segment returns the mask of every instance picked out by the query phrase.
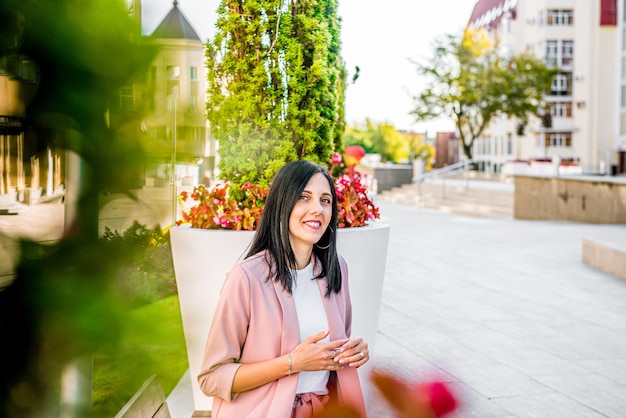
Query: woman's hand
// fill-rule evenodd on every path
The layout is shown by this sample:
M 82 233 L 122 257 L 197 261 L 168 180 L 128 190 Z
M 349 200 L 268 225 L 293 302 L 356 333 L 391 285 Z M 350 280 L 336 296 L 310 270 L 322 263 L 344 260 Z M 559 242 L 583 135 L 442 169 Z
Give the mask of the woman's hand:
M 330 330 L 326 330 L 309 337 L 304 340 L 291 352 L 292 364 L 292 373 L 303 371 L 317 371 L 326 370 L 335 371 L 342 368 L 342 364 L 338 363 L 334 361 L 339 349 L 351 340 L 344 339 L 327 342 L 319 342 L 328 336 Z
M 369 360 L 369 353 L 368 344 L 363 341 L 362 337 L 357 337 L 348 340 L 339 348 L 337 356 L 334 359 L 335 362 L 342 365 L 347 365 L 351 367 L 358 367 L 368 362 Z

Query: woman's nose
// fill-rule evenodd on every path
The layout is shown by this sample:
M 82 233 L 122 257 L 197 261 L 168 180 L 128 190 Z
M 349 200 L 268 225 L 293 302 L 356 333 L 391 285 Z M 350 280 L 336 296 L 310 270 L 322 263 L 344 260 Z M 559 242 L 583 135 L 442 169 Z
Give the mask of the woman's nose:
M 321 202 L 317 201 L 312 204 L 312 209 L 310 210 L 314 213 L 322 213 L 325 209 Z

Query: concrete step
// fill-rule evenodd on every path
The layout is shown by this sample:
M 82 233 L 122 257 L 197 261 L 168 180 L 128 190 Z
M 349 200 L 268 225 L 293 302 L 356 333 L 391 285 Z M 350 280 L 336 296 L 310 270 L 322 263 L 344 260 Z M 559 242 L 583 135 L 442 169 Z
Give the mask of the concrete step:
M 513 217 L 513 207 L 506 207 L 483 204 L 472 202 L 458 202 L 447 200 L 432 200 L 423 203 L 421 207 L 438 210 L 445 212 L 457 213 L 474 214 L 480 217 L 487 216 L 501 217 L 506 217 L 510 218 Z
M 491 181 L 487 188 L 485 183 L 458 181 L 444 184 L 427 182 L 419 184 L 408 184 L 385 191 L 377 196 L 379 200 L 425 208 L 438 211 L 482 218 L 490 217 L 497 218 L 513 218 L 514 194 L 513 189 L 507 186 L 501 187 Z

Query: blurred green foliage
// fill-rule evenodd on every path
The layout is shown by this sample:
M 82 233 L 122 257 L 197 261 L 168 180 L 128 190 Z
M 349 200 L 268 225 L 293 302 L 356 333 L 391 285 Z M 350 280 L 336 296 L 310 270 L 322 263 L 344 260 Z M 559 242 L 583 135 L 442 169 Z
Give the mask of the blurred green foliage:
M 78 193 L 72 212 L 77 214 L 66 227 L 66 233 L 59 242 L 44 244 L 22 240 L 20 257 L 12 284 L 0 293 L 0 334 L 4 343 L 0 345 L 3 367 L 0 373 L 0 417 L 59 416 L 63 407 L 60 403 L 60 375 L 69 362 L 98 353 L 115 352 L 121 338 L 128 332 L 128 303 L 120 299 L 116 279 L 126 260 L 104 242 L 98 240 L 99 195 L 104 189 L 124 190 L 130 182 L 129 175 L 135 166 L 141 164 L 139 151 L 129 158 L 127 151 L 132 137 L 122 136 L 110 127 L 107 120 L 107 110 L 118 89 L 144 72 L 154 53 L 142 44 L 139 30 L 122 0 L 3 0 L 0 4 L 0 59 L 18 57 L 16 62 L 33 61 L 37 69 L 36 91 L 26 109 L 25 130 L 45 148 L 49 146 L 75 152 L 80 156 L 79 183 L 72 192 Z

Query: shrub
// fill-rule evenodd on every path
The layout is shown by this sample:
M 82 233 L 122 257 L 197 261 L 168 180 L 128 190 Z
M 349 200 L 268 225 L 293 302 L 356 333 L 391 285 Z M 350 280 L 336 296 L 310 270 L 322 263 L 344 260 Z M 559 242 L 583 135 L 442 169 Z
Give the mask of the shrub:
M 135 221 L 132 226 L 121 234 L 117 230 L 113 231 L 107 227 L 103 235 L 100 239 L 106 248 L 118 257 L 119 267 L 114 282 L 121 299 L 133 305 L 140 305 L 152 302 L 177 293 L 169 237 L 169 233 L 164 233 L 159 225 L 151 229 Z

